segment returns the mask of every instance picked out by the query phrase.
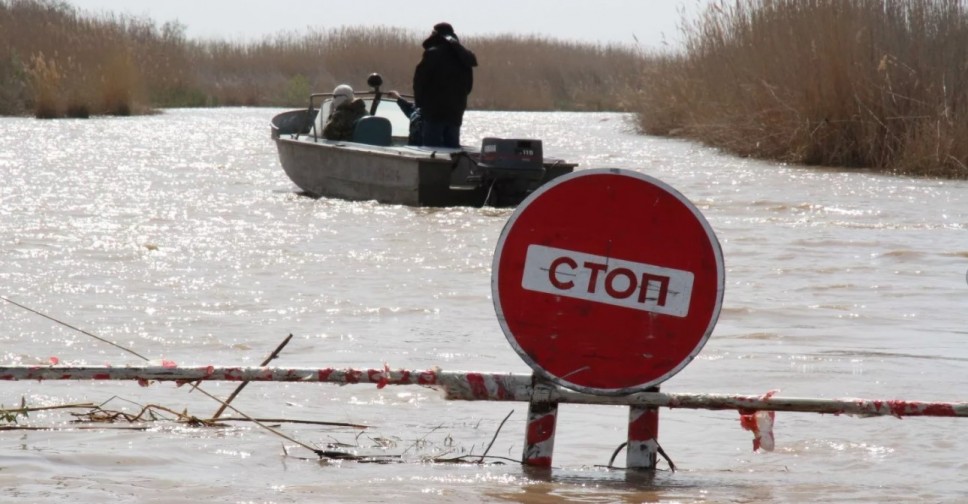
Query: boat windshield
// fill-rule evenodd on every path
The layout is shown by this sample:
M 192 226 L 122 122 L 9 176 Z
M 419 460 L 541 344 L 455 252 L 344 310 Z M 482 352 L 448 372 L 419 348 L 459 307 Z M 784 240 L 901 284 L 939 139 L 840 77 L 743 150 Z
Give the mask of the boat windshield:
M 385 96 L 382 97 L 375 115 L 388 118 L 392 126 L 392 136 L 399 137 L 407 138 L 409 135 L 409 128 L 410 122 L 408 117 L 404 115 L 394 99 Z M 332 98 L 326 98 L 320 105 L 319 121 L 317 125 L 318 131 L 322 131 L 326 121 L 329 116 L 332 103 Z M 370 98 L 363 98 L 366 104 L 367 111 L 371 110 L 373 100 Z

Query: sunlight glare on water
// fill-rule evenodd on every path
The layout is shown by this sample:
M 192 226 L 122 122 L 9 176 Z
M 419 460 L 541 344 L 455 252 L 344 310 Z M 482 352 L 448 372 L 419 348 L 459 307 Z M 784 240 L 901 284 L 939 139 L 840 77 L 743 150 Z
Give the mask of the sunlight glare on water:
M 81 120 L 0 119 L 0 294 L 146 356 L 187 365 L 257 365 L 289 333 L 294 339 L 273 364 L 282 367 L 348 367 L 530 372 L 502 335 L 491 300 L 491 263 L 498 236 L 513 210 L 484 208 L 422 208 L 300 197 L 280 168 L 267 126 L 274 109 L 169 110 L 154 116 Z M 968 445 L 962 419 L 924 418 L 897 419 L 777 413 L 775 452 L 755 454 L 735 411 L 662 410 L 660 442 L 680 470 L 648 477 L 602 468 L 627 436 L 627 407 L 562 405 L 556 435 L 554 469 L 549 475 L 520 468 L 526 403 L 450 403 L 428 388 L 251 383 L 233 404 L 251 416 L 367 424 L 368 430 L 310 424 L 280 424 L 287 436 L 318 446 L 348 446 L 357 453 L 393 455 L 392 463 L 319 462 L 313 453 L 246 422 L 233 422 L 222 428 L 195 428 L 162 420 L 143 430 L 121 430 L 118 423 L 80 430 L 63 411 L 36 411 L 18 423 L 54 430 L 0 430 L 0 495 L 25 501 L 108 502 L 122 496 L 141 503 L 200 499 L 227 502 L 355 501 L 642 502 L 958 501 L 968 492 L 963 457 Z M 730 157 L 692 143 L 637 135 L 628 115 L 605 113 L 471 113 L 466 117 L 462 140 L 473 145 L 486 136 L 544 139 L 544 153 L 579 162 L 582 169 L 611 167 L 642 171 L 676 188 L 704 213 L 721 242 L 726 266 L 726 295 L 717 328 L 696 360 L 662 386 L 663 391 L 760 395 L 776 389 L 781 396 L 959 401 L 968 364 L 966 306 L 968 258 L 968 182 L 890 177 L 861 171 L 806 168 Z M 54 356 L 63 363 L 141 365 L 140 358 L 5 302 L 0 305 L 0 362 L 6 365 L 47 365 Z M 219 406 L 203 395 L 163 382 L 144 388 L 126 382 L 4 382 L 0 402 L 5 406 L 98 403 L 134 414 L 150 403 L 204 417 Z M 506 464 L 429 464 L 420 456 L 482 454 L 492 440 L 489 455 L 507 458 Z M 236 384 L 212 382 L 203 388 L 224 398 Z

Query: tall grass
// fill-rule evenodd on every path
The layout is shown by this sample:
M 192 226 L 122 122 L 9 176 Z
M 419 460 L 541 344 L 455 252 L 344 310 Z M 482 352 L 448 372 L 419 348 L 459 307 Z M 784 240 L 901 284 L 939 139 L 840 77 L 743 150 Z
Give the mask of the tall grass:
M 501 35 L 463 38 L 479 59 L 470 108 L 492 110 L 635 110 L 645 133 L 689 137 L 739 154 L 807 164 L 876 168 L 897 173 L 968 178 L 968 9 L 965 0 L 719 0 L 694 21 L 682 27 L 686 50 L 679 54 L 645 54 L 628 47 L 591 45 L 542 38 Z M 0 0 L 0 114 L 30 114 L 47 117 L 142 113 L 157 107 L 240 105 L 265 106 L 302 106 L 311 91 L 326 91 L 343 82 L 362 89 L 370 72 L 382 73 L 386 89 L 410 92 L 413 69 L 420 57 L 423 35 L 384 26 L 281 33 L 253 42 L 186 39 L 183 25 L 106 14 L 89 15 L 57 0 Z
M 311 91 L 327 91 L 344 82 L 363 89 L 367 76 L 376 71 L 384 76 L 384 89 L 410 93 L 413 70 L 420 57 L 423 35 L 388 27 L 350 27 L 301 33 L 281 33 L 253 42 L 185 39 L 183 26 L 167 22 L 159 28 L 150 20 L 101 14 L 96 16 L 81 13 L 66 3 L 49 0 L 0 0 L 0 114 L 32 113 L 39 117 L 77 116 L 140 113 L 153 107 L 242 105 L 259 106 L 304 106 Z M 628 105 L 623 97 L 640 78 L 641 57 L 631 48 L 585 45 L 537 38 L 496 36 L 463 40 L 481 60 L 470 102 L 471 108 L 517 110 L 618 110 Z
M 636 103 L 641 129 L 652 134 L 671 134 L 696 139 L 738 154 L 808 164 L 875 168 L 896 173 L 968 178 L 968 15 L 964 0 L 738 0 L 714 4 L 692 24 L 685 25 L 686 53 L 664 57 L 646 70 L 646 86 Z
M 629 105 L 627 98 L 639 85 L 644 69 L 650 60 L 641 53 L 625 47 L 593 45 L 560 41 L 537 37 L 507 36 L 496 36 L 487 38 L 473 38 L 466 42 L 477 54 L 480 66 L 475 75 L 475 91 L 470 98 L 472 107 L 482 109 L 545 110 L 627 110 Z M 420 54 L 410 56 L 411 61 Z
M 186 66 L 180 43 L 171 39 L 177 34 L 167 26 L 159 31 L 150 20 L 110 16 L 84 17 L 66 4 L 52 1 L 12 0 L 0 2 L 0 65 L 5 71 L 0 79 L 19 91 L 14 95 L 1 95 L 0 112 L 11 113 L 30 111 L 40 117 L 75 116 L 82 117 L 92 114 L 128 114 L 146 106 L 149 92 L 185 78 Z
M 413 71 L 422 54 L 421 44 L 423 37 L 406 30 L 386 27 L 344 27 L 327 31 L 311 31 L 306 34 L 284 33 L 254 43 L 198 42 L 190 44 L 190 56 L 199 71 L 199 80 L 209 92 L 215 91 L 217 103 L 227 105 L 293 105 L 305 102 L 306 93 L 293 93 L 306 87 L 316 91 L 327 91 L 341 83 L 348 83 L 356 88 L 364 88 L 367 76 L 375 72 L 382 74 L 386 88 L 408 93 L 411 89 Z M 644 62 L 640 54 L 630 48 L 571 43 L 534 37 L 493 36 L 461 39 L 463 43 L 477 54 L 480 64 L 475 73 L 475 88 L 469 99 L 470 108 L 512 110 L 620 110 L 629 105 L 623 99 L 639 80 Z

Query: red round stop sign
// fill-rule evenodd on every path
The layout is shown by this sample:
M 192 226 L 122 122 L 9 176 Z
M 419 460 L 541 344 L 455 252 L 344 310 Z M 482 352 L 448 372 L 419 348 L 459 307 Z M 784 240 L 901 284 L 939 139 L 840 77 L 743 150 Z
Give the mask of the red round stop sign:
M 596 169 L 576 172 L 553 180 L 528 197 L 515 211 L 501 233 L 493 263 L 492 292 L 498 319 L 512 347 L 537 372 L 565 387 L 596 394 L 622 394 L 640 391 L 661 383 L 682 369 L 698 354 L 714 328 L 721 307 L 724 288 L 724 268 L 720 245 L 708 223 L 695 206 L 673 188 L 647 175 L 622 169 Z

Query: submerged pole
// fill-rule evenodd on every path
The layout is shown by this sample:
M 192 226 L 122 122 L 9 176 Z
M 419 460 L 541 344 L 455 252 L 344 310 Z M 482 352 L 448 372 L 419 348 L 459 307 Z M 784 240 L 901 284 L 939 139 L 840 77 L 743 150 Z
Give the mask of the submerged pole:
M 655 406 L 639 405 L 631 405 L 629 409 L 628 442 L 626 448 L 626 465 L 627 469 L 644 470 L 655 470 L 657 461 L 658 447 L 659 408 Z M 660 388 L 654 387 L 648 392 L 658 392 Z
M 371 383 L 380 388 L 390 385 L 420 385 L 442 390 L 446 398 L 451 400 L 530 401 L 533 394 L 532 374 L 464 372 L 446 372 L 438 369 L 424 370 L 392 370 L 388 369 L 235 367 L 200 366 L 196 367 L 174 366 L 113 367 L 107 366 L 55 366 L 0 366 L 0 380 L 118 380 L 194 382 L 198 380 L 225 381 L 323 382 L 341 384 Z M 787 411 L 866 416 L 893 416 L 968 417 L 968 402 L 935 402 L 894 399 L 871 399 L 849 398 L 831 399 L 713 394 L 644 392 L 622 395 L 594 395 L 554 386 L 549 389 L 548 402 L 612 405 L 632 405 L 686 409 Z
M 529 405 L 524 448 L 522 459 L 525 465 L 536 467 L 551 467 L 552 463 L 558 410 L 558 402 L 550 400 L 554 387 L 549 383 L 540 382 L 535 385 Z

